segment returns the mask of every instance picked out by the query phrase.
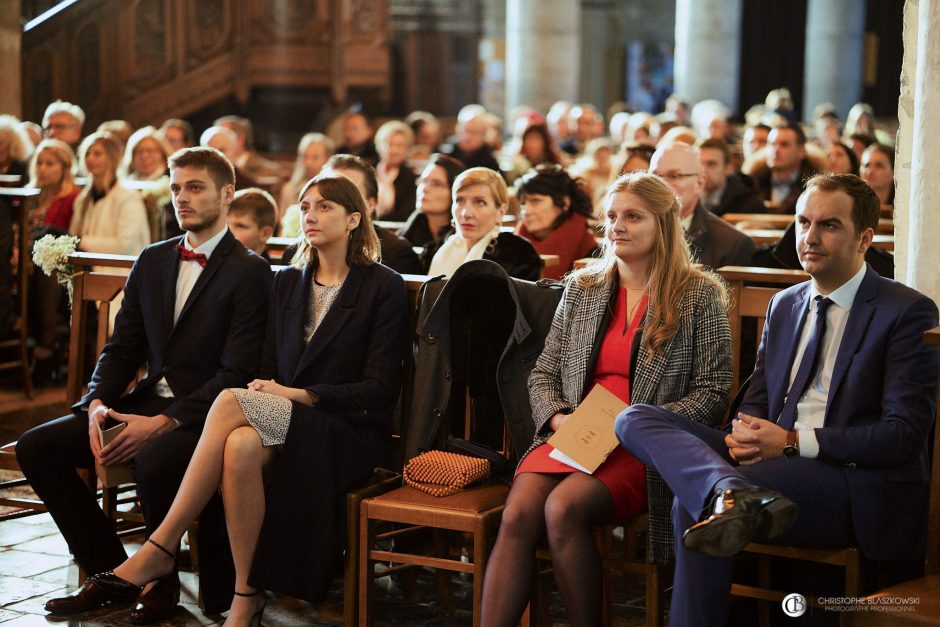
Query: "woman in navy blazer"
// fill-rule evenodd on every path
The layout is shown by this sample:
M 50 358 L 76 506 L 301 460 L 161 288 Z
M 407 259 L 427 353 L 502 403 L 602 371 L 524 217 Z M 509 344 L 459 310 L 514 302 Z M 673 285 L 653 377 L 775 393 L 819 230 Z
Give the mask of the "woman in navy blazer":
M 226 624 L 259 624 L 265 601 L 262 589 L 269 589 L 312 601 L 323 599 L 342 552 L 342 494 L 367 478 L 388 447 L 391 417 L 399 392 L 407 314 L 406 290 L 401 276 L 377 262 L 380 246 L 360 193 L 348 179 L 335 175 L 322 175 L 308 182 L 301 193 L 302 240 L 292 266 L 276 273 L 260 376 L 245 388 L 222 391 L 208 414 L 206 426 L 176 498 L 164 521 L 138 553 L 101 580 L 119 578 L 138 586 L 172 572 L 175 565 L 162 547 L 172 547 L 221 484 L 236 575 L 235 598 Z M 271 484 L 265 493 L 261 469 Z

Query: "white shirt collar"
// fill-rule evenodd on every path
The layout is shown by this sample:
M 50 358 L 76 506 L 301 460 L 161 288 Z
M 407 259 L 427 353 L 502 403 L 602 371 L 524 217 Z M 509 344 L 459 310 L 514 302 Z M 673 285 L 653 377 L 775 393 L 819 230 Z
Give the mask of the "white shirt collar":
M 826 296 L 842 309 L 847 310 L 851 309 L 854 299 L 867 271 L 867 263 L 863 263 L 861 268 L 854 276 L 841 286 Z M 811 300 L 821 294 L 818 290 L 815 282 L 811 283 L 810 296 Z
M 184 237 L 184 244 L 185 248 L 191 251 L 205 255 L 207 259 L 210 257 L 214 250 L 229 230 L 226 224 L 217 234 L 196 248 L 193 248 L 188 239 L 188 233 Z

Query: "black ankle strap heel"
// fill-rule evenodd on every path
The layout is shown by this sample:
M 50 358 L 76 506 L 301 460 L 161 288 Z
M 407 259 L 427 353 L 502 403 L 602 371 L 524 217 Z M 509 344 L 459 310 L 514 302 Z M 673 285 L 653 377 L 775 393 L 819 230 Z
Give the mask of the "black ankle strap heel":
M 160 544 L 155 541 L 151 538 L 147 538 L 147 542 L 151 544 L 173 559 L 174 563 L 176 562 L 177 556 L 174 552 L 172 552 Z

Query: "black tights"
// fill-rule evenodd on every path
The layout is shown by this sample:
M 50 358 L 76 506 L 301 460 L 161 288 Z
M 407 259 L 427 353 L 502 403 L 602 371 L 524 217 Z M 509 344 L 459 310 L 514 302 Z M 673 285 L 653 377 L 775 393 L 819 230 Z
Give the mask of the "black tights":
M 614 523 L 616 516 L 615 505 L 607 488 L 595 477 L 577 472 L 568 475 L 554 474 L 524 473 L 516 477 L 506 503 L 498 536 L 486 569 L 482 605 L 481 627 L 516 626 L 529 599 L 535 572 L 535 551 L 543 534 L 547 534 L 556 583 L 567 608 L 571 627 L 600 625 L 602 610 L 602 566 L 593 535 L 595 527 Z

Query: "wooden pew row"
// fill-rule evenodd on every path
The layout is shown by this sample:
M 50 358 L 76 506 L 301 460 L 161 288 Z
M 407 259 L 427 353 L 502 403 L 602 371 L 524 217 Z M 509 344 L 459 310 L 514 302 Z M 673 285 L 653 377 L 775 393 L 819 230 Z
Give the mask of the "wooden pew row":
M 784 229 L 774 229 L 746 228 L 740 230 L 750 237 L 756 245 L 774 243 L 780 240 L 784 233 Z M 895 238 L 893 234 L 875 234 L 873 240 L 873 246 L 880 249 L 890 252 L 894 251 Z
M 786 229 L 795 217 L 790 214 L 765 214 L 743 213 L 727 213 L 721 216 L 724 220 L 743 230 L 754 228 L 763 229 Z M 889 235 L 894 233 L 894 221 L 889 218 L 881 218 L 875 234 L 885 234 Z
M 267 248 L 272 259 L 279 260 L 283 257 L 284 250 L 296 243 L 296 238 L 276 237 L 271 237 L 267 243 Z M 547 254 L 539 255 L 542 260 L 543 269 L 554 267 L 560 264 L 560 259 L 558 255 Z M 415 247 L 415 252 L 418 252 L 421 248 Z M 382 223 L 385 224 L 397 224 L 395 223 Z

